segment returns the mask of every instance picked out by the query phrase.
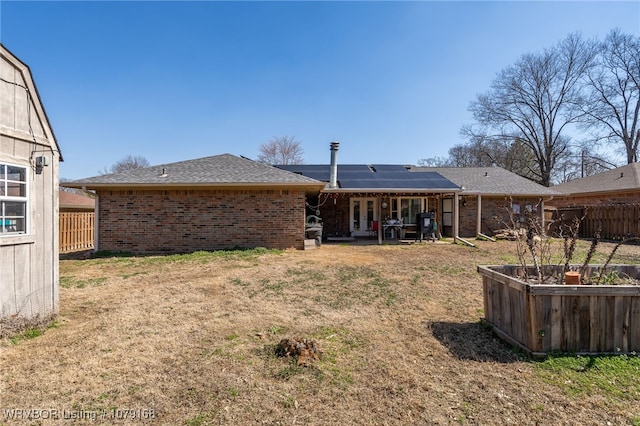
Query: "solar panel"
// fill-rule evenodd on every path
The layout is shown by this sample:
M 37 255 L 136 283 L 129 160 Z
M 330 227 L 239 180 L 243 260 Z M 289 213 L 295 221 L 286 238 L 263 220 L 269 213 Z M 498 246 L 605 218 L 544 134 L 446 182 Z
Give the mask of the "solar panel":
M 337 165 L 337 178 L 340 189 L 347 190 L 352 189 L 356 190 L 371 189 L 391 189 L 396 190 L 400 189 L 413 190 L 450 190 L 461 189 L 457 185 L 445 178 L 437 172 L 410 172 L 405 166 L 399 165 Z M 277 167 L 318 180 L 328 182 L 330 178 L 330 165 L 284 165 Z

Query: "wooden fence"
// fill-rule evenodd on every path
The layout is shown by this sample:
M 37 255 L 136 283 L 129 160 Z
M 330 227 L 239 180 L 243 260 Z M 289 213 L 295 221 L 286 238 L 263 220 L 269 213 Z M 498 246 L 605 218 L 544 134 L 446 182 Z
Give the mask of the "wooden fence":
M 92 249 L 94 248 L 94 230 L 95 214 L 92 212 L 61 212 L 59 219 L 59 250 L 60 254 Z
M 561 218 L 564 224 L 570 224 L 573 218 L 585 216 L 580 226 L 579 235 L 582 238 L 593 238 L 597 231 L 600 230 L 601 238 L 607 240 L 620 240 L 626 237 L 640 237 L 640 204 L 625 204 L 623 205 L 610 205 L 588 206 L 569 208 L 560 208 L 551 215 L 549 211 L 545 212 L 545 220 L 556 220 Z

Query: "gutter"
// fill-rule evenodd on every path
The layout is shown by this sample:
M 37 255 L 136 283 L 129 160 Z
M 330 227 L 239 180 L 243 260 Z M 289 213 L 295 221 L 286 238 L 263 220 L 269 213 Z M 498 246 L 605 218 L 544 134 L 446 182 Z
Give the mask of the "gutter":
M 319 191 L 324 188 L 324 183 L 320 184 L 290 183 L 257 183 L 253 182 L 223 183 L 109 183 L 61 182 L 60 186 L 71 188 L 90 189 L 166 189 L 177 188 L 181 189 L 190 188 L 204 189 L 208 188 L 213 189 L 228 189 L 251 188 L 258 188 L 263 189 L 272 188 L 302 189 L 315 188 Z

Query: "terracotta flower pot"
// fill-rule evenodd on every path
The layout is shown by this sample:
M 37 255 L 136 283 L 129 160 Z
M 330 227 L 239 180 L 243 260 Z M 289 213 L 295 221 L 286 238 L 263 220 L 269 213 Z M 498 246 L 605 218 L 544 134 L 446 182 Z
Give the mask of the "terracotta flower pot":
M 565 284 L 568 285 L 581 285 L 581 276 L 579 272 L 575 271 L 567 271 L 565 274 Z

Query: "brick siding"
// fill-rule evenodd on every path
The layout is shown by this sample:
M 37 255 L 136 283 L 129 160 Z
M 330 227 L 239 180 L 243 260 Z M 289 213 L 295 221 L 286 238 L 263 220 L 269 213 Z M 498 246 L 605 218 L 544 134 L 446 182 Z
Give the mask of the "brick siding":
M 482 205 L 481 232 L 486 235 L 492 236 L 497 229 L 503 229 L 506 227 L 505 223 L 510 223 L 510 207 L 512 203 L 520 205 L 521 213 L 524 214 L 527 205 L 534 207 L 541 201 L 538 197 L 531 197 L 527 198 L 523 197 L 491 197 L 483 196 L 481 201 Z M 461 207 L 460 220 L 460 237 L 469 237 L 476 236 L 477 197 L 464 197 L 467 202 L 467 207 Z M 540 206 L 537 206 L 541 218 L 543 213 Z
M 320 208 L 320 215 L 323 221 L 323 238 L 336 236 L 340 237 L 349 236 L 350 232 L 349 222 L 350 218 L 350 205 L 348 196 L 339 196 L 334 199 L 328 199 Z M 308 211 L 309 214 L 315 214 L 315 212 Z
M 268 190 L 104 190 L 98 191 L 99 202 L 98 213 L 99 229 L 98 250 L 123 251 L 139 254 L 170 253 L 182 253 L 204 250 L 263 247 L 281 249 L 289 248 L 304 249 L 305 194 L 302 190 Z

